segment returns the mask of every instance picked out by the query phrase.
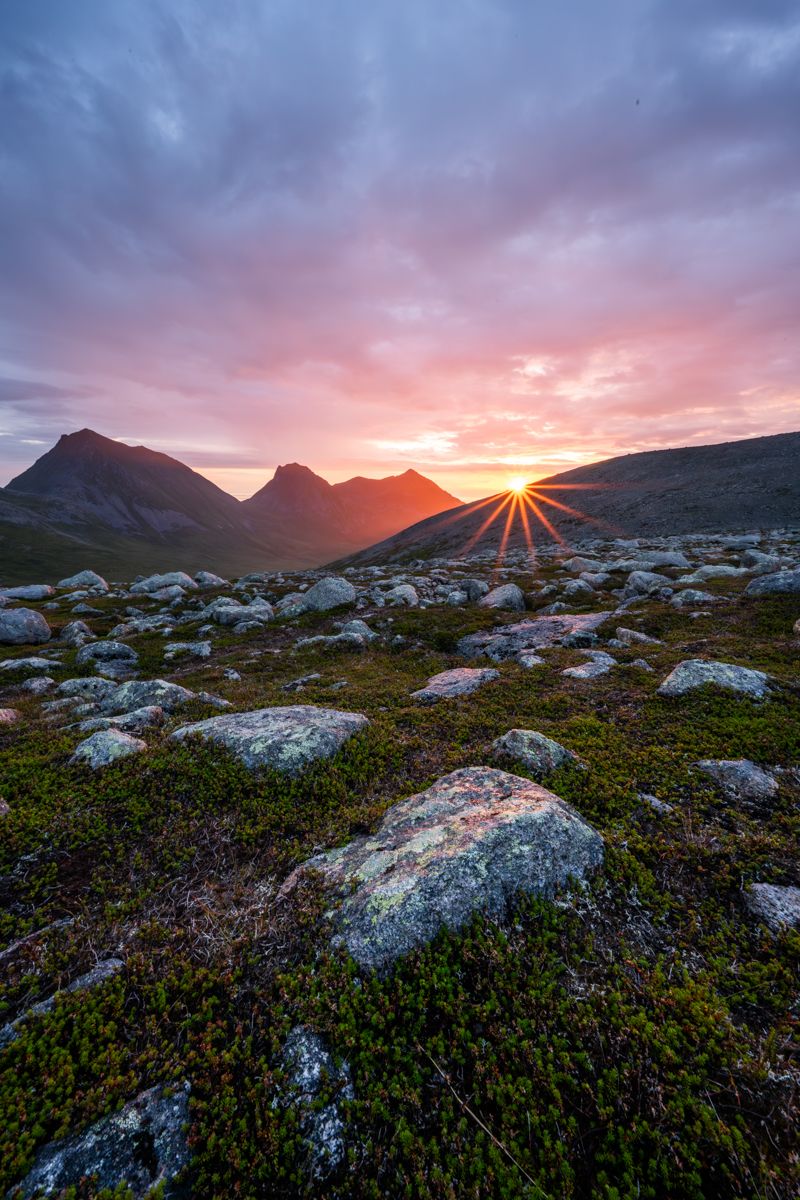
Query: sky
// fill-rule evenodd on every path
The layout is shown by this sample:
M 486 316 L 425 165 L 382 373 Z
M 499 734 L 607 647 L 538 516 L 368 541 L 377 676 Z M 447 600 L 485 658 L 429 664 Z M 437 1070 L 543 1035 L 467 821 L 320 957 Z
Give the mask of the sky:
M 419 469 L 464 500 L 498 491 L 514 476 L 532 478 L 629 451 L 727 440 L 800 429 L 800 8 L 795 0 L 573 0 L 225 0 L 2 0 L 0 7 L 0 485 L 31 463 L 63 433 L 84 427 L 176 456 L 238 496 L 253 494 L 280 462 L 302 461 L 330 480 Z

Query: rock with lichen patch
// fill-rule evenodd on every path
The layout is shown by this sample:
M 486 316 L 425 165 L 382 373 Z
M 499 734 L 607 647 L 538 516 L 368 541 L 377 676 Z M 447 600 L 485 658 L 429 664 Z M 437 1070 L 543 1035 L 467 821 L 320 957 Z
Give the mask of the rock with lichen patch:
M 681 696 L 694 689 L 710 684 L 722 689 L 757 698 L 762 698 L 767 695 L 770 689 L 770 679 L 764 672 L 727 663 L 695 659 L 681 661 L 663 681 L 657 690 L 658 695 L 670 697 Z
M 554 740 L 537 731 L 522 729 L 511 729 L 493 742 L 492 748 L 495 756 L 516 761 L 537 777 L 541 777 L 564 766 L 576 765 L 583 766 L 578 756 Z
M 411 698 L 426 704 L 432 704 L 444 699 L 450 699 L 471 694 L 487 683 L 499 678 L 499 672 L 492 668 L 456 668 L 436 674 L 429 679 L 424 687 L 411 693 Z

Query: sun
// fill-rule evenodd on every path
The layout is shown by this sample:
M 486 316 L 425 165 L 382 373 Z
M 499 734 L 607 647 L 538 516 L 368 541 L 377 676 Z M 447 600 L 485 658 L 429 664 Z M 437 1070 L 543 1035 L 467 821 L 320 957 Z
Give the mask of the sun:
M 527 481 L 522 477 L 513 477 L 508 482 L 508 490 L 518 495 L 524 492 L 527 486 Z

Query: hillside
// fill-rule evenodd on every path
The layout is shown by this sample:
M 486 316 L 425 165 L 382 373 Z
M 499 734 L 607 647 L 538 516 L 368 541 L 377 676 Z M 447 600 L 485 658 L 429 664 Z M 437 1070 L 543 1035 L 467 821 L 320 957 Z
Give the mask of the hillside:
M 751 528 L 760 529 L 800 524 L 800 432 L 719 444 L 636 453 L 609 459 L 545 478 L 530 486 L 529 495 L 559 535 L 567 542 L 600 533 L 631 537 Z M 343 561 L 359 564 L 463 553 L 495 510 L 499 513 L 479 538 L 477 549 L 497 550 L 503 537 L 508 510 L 499 508 L 508 496 L 501 493 L 415 525 Z M 508 550 L 527 546 L 524 523 L 516 510 L 506 545 Z M 534 544 L 552 543 L 554 536 L 529 508 L 529 526 Z M 565 512 L 556 503 L 585 513 L 583 518 Z

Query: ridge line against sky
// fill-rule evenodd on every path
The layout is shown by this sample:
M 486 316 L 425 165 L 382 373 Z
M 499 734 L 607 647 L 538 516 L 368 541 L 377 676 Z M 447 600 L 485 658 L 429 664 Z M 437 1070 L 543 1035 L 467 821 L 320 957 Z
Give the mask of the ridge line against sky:
M 7 482 L 64 433 L 85 426 L 174 455 L 237 496 L 253 494 L 279 462 L 303 461 L 332 483 L 359 474 L 383 476 L 414 467 L 466 501 L 498 491 L 513 474 L 533 478 L 625 452 L 736 439 L 796 429 L 800 423 L 800 10 L 795 0 L 576 0 L 563 11 L 518 0 L 341 1 L 330 7 L 299 0 L 232 0 L 222 7 L 186 0 L 4 1 L 0 18 L 0 482 Z

